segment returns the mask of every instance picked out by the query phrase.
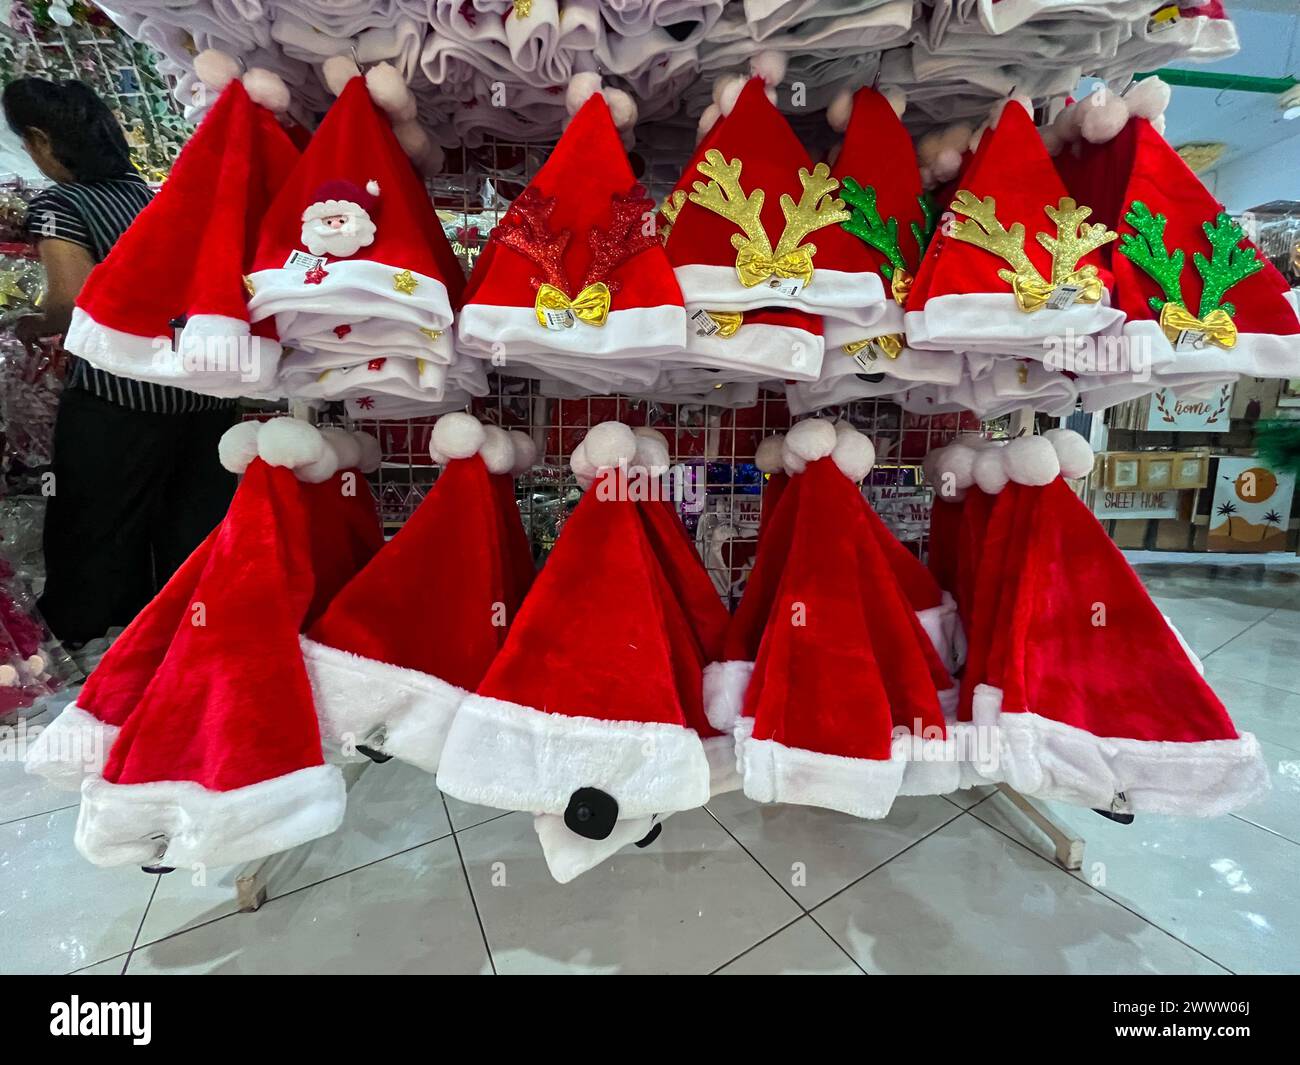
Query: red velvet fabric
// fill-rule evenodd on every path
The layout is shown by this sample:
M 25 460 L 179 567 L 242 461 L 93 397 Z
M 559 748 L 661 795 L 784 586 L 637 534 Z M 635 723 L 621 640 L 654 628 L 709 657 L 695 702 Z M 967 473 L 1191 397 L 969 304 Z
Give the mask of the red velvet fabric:
M 915 273 L 921 257 L 921 250 L 912 234 L 911 223 L 923 224 L 919 198 L 922 192 L 922 184 L 911 137 L 883 94 L 869 87 L 863 87 L 855 94 L 853 108 L 840 151 L 832 168 L 832 175 L 841 180 L 847 177 L 875 190 L 877 206 L 883 219 L 895 218 L 898 222 L 897 234 L 901 254 L 910 273 Z M 855 236 L 877 270 L 888 258 Z
M 528 186 L 545 198 L 555 198 L 548 224 L 555 235 L 567 230 L 571 235 L 562 260 L 571 288 L 567 295 L 575 298 L 593 256 L 589 238 L 594 227 L 609 227 L 614 196 L 626 196 L 637 182 L 603 96 L 596 94 L 583 105 Z M 466 301 L 495 306 L 533 306 L 536 290 L 531 280 L 539 275 L 539 266 L 518 252 L 490 239 L 485 254 L 479 257 Z M 617 290 L 612 296 L 611 310 L 682 305 L 682 295 L 662 247 L 655 244 L 616 268 L 610 276 Z
M 950 502 L 939 498 L 936 492 L 931 511 L 928 542 L 928 567 L 940 588 L 954 594 L 957 584 L 959 533 L 965 501 Z
M 1165 243 L 1170 252 L 1181 248 L 1187 257 L 1180 279 L 1185 305 L 1194 315 L 1199 313 L 1203 282 L 1192 261 L 1195 251 L 1208 256 L 1211 251 L 1203 229 L 1224 209 L 1159 132 L 1144 118 L 1134 117 L 1112 141 L 1064 152 L 1056 162 L 1075 198 L 1094 206 L 1098 218 L 1123 236 L 1136 232 L 1124 219 L 1135 200 L 1143 202 L 1153 213 L 1166 216 Z M 1285 335 L 1300 333 L 1300 322 L 1284 295 L 1290 290 L 1282 274 L 1265 258 L 1263 269 L 1232 286 L 1223 298 L 1235 306 L 1234 320 L 1240 332 Z M 1129 319 L 1150 320 L 1159 317 L 1148 301 L 1164 295 L 1160 284 L 1118 251 L 1118 241 L 1101 250 L 1114 277 L 1111 302 L 1125 311 Z
M 781 575 L 789 550 L 794 529 L 795 503 L 802 482 L 800 476 L 790 478 L 780 495 L 778 505 L 763 511 L 761 533 L 753 565 L 741 599 L 729 625 L 724 644 L 723 661 L 755 661 L 780 584 Z
M 313 582 L 308 553 L 300 549 L 309 538 L 309 513 L 293 471 L 254 460 L 246 471 L 215 539 L 192 599 L 206 608 L 205 625 L 182 619 L 168 651 L 134 713 L 127 718 L 105 764 L 104 779 L 118 785 L 183 780 L 217 791 L 233 790 L 323 764 L 316 713 L 297 638 L 311 596 Z
M 958 612 L 969 635 L 972 631 L 971 626 L 975 624 L 974 605 L 977 575 L 982 564 L 983 539 L 995 498 L 973 486 L 968 489 L 961 508 L 958 535 L 955 582 L 952 590 L 958 606 Z
M 316 484 L 302 483 L 311 517 L 310 547 L 314 577 L 314 590 L 303 628 L 310 629 L 340 589 L 365 566 L 385 542 L 373 494 L 363 475 L 357 470 L 339 471 L 327 481 Z M 345 495 L 346 485 L 351 485 L 355 494 Z
M 495 604 L 508 604 L 503 522 L 496 492 L 481 456 L 450 461 L 432 489 L 403 527 L 332 600 L 308 634 L 313 640 L 366 658 L 422 672 L 467 690 L 474 690 L 503 643 L 506 630 Z
M 789 747 L 852 758 L 888 760 L 894 725 L 935 731 L 931 735 L 946 734 L 925 647 L 928 643 L 866 522 L 859 490 L 827 458 L 810 463 L 799 479 L 798 494 L 787 493 L 785 506 L 792 508 L 794 527 L 779 586 L 746 695 L 743 714 L 754 717 L 753 738 L 777 741 Z
M 464 288 L 463 276 L 430 201 L 422 179 L 416 174 L 384 115 L 371 100 L 363 77 L 350 80 L 319 126 L 303 154 L 283 184 L 264 218 L 254 263 L 254 271 L 281 269 L 292 250 L 301 248 L 302 213 L 312 202 L 318 186 L 328 180 L 349 180 L 363 187 L 372 179 L 380 184 L 379 206 L 373 216 L 377 229 L 373 242 L 342 261 L 372 261 L 390 266 L 396 271 L 405 269 L 442 280 L 455 307 Z
M 1008 648 L 1000 679 L 1004 714 L 1026 710 L 1098 736 L 1151 741 L 1193 742 L 1239 738 L 1224 707 L 1196 669 L 1130 565 L 1088 509 L 1060 477 L 1042 489 L 1019 489 L 1031 502 L 1028 513 L 1016 517 L 1024 523 L 1027 551 L 1016 560 L 1022 571 L 1004 617 L 1009 621 Z
M 670 724 L 684 727 L 703 719 L 700 657 L 650 541 L 638 504 L 617 488 L 613 498 L 601 499 L 600 481 L 580 500 L 538 577 L 501 650 L 478 688 L 478 694 L 550 713 L 603 720 Z M 617 470 L 602 475 L 616 479 Z
M 536 573 L 531 546 L 523 524 L 515 494 L 515 481 L 511 474 L 491 475 L 503 524 L 503 531 L 507 610 L 509 618 L 514 619 L 531 585 Z
M 646 536 L 660 564 L 667 586 L 675 597 L 699 649 L 702 665 L 720 660 L 730 619 L 698 552 L 689 538 L 679 517 L 668 501 L 645 501 L 640 504 Z
M 139 704 L 141 697 L 163 660 L 179 625 L 186 619 L 194 593 L 220 529 L 219 525 L 186 560 L 158 594 L 132 621 L 104 655 L 77 695 L 76 705 L 108 725 L 121 726 Z
M 766 479 L 762 489 L 760 513 L 760 522 L 757 538 L 761 545 L 765 530 L 769 524 L 771 515 L 775 512 L 785 490 L 789 486 L 790 476 L 783 471 L 778 470 L 766 475 Z
M 1051 278 L 1051 255 L 1037 240 L 1034 234 L 1056 232 L 1043 208 L 1055 205 L 1068 193 L 1028 113 L 1016 104 L 1006 106 L 995 128 L 985 133 L 974 156 L 965 169 L 958 187 L 979 198 L 994 196 L 997 218 L 1008 231 L 1016 222 L 1025 226 L 1025 253 L 1044 278 Z M 980 293 L 1011 293 L 1011 285 L 997 275 L 1009 265 L 998 256 L 965 241 L 945 236 L 941 228 L 936 234 L 922 269 L 915 280 L 907 309 L 922 309 L 926 300 L 940 295 Z M 1079 265 L 1105 266 L 1094 251 L 1080 261 Z M 951 200 L 938 204 L 942 210 L 949 209 Z M 1109 286 L 1109 275 L 1102 271 L 1102 281 Z
M 292 169 L 299 154 L 270 112 L 253 103 L 237 80 L 226 89 L 180 153 L 165 184 L 87 280 L 76 302 L 97 324 L 140 337 L 172 337 L 171 319 L 181 315 L 218 315 L 247 321 L 247 298 L 242 279 L 252 261 L 259 226 L 271 200 Z

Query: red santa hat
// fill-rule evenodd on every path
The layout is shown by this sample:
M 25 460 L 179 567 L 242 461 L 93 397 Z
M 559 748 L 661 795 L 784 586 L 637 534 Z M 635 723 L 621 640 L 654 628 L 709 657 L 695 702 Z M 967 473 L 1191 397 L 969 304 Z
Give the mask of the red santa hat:
M 682 348 L 685 322 L 681 296 L 657 236 L 645 226 L 654 206 L 634 177 L 603 95 L 587 98 L 543 166 L 493 230 L 487 246 L 478 259 L 458 322 L 458 338 L 468 351 L 487 359 L 500 352 L 510 359 L 540 365 L 549 375 L 563 377 L 566 364 L 599 374 L 601 363 L 626 363 Z
M 250 328 L 245 278 L 253 261 L 255 236 L 259 222 L 293 167 L 299 154 L 271 112 L 251 99 L 242 82 L 231 81 L 181 152 L 166 183 L 90 275 L 79 294 L 64 345 L 97 368 L 134 379 L 179 386 L 205 394 L 231 396 L 262 393 L 272 388 L 280 350 L 272 332 Z
M 1113 811 L 1214 816 L 1245 806 L 1267 787 L 1267 769 L 1254 736 L 1238 731 L 1204 679 L 1182 640 L 1153 603 L 1124 557 L 1063 478 L 1086 475 L 1094 465 L 1091 449 L 1079 434 L 1057 429 L 1049 436 L 1019 439 L 980 458 L 989 466 L 1000 459 L 1001 471 L 985 483 L 1002 482 L 985 536 L 987 576 L 979 573 L 985 610 L 996 610 L 1002 625 L 974 676 L 970 677 L 972 722 L 993 736 L 992 774 L 1025 794 Z
M 314 690 L 327 746 L 349 755 L 355 750 L 380 761 L 396 757 L 431 772 L 437 770 L 446 734 L 461 702 L 477 685 L 505 639 L 512 588 L 508 587 L 504 516 L 492 476 L 507 474 L 514 463 L 514 450 L 505 434 L 490 435 L 472 415 L 461 412 L 445 415 L 434 425 L 430 448 L 434 459 L 447 465 L 431 491 L 402 528 L 338 594 L 301 643 Z
M 735 734 L 746 794 L 757 801 L 821 806 L 864 817 L 884 817 L 898 793 L 943 792 L 955 787 L 957 770 L 935 684 L 950 684 L 870 528 L 856 483 L 871 463 L 861 441 L 835 431 L 829 422 L 798 423 L 786 437 L 787 449 L 804 467 L 782 500 L 780 515 L 789 513 L 792 527 L 786 558 Z
M 1114 278 L 1112 300 L 1125 317 L 1124 339 L 1131 366 L 1154 369 L 1154 380 L 1143 374 L 1134 395 L 1162 385 L 1184 387 L 1201 382 L 1216 384 L 1233 375 L 1290 379 L 1300 373 L 1300 322 L 1288 283 L 1184 162 L 1158 129 L 1170 90 L 1156 79 L 1147 79 L 1123 97 L 1103 94 L 1100 106 L 1091 96 L 1071 107 L 1084 117 L 1065 126 L 1075 133 L 1056 160 L 1071 192 L 1094 202 L 1100 218 L 1119 233 L 1119 241 L 1103 250 Z
M 1123 315 L 1108 305 L 1108 275 L 1101 270 L 1098 249 L 1116 238 L 1104 225 L 1087 221 L 1092 209 L 1070 199 L 1026 108 L 1016 99 L 1006 103 L 962 173 L 957 194 L 946 208 L 955 220 L 935 236 L 913 284 L 905 312 L 906 336 L 911 347 L 950 351 L 980 351 L 1043 358 L 1047 341 L 1069 333 L 1079 338 L 1117 327 Z
M 589 432 L 583 449 L 599 476 L 572 513 L 497 657 L 476 692 L 462 704 L 447 739 L 439 772 L 439 788 L 458 798 L 495 807 L 563 816 L 568 830 L 591 839 L 608 839 L 619 823 L 699 807 L 710 798 L 710 770 L 700 737 L 691 726 L 701 700 L 700 657 L 687 624 L 675 622 L 680 610 L 646 534 L 639 505 L 630 497 L 627 468 L 636 455 L 636 437 L 624 424 L 602 423 Z
M 507 599 L 507 607 L 510 618 L 516 614 L 531 584 L 536 572 L 530 540 L 524 526 L 516 496 L 515 479 L 530 470 L 535 463 L 538 451 L 537 446 L 527 433 L 519 430 L 506 431 L 494 426 L 484 425 L 485 433 L 491 436 L 498 432 L 506 433 L 513 457 L 513 463 L 509 471 L 492 475 L 504 526 L 507 586 L 510 590 Z
M 310 686 L 297 649 L 298 632 L 312 595 L 313 579 L 309 554 L 310 514 L 295 474 L 324 461 L 328 448 L 316 428 L 288 417 L 263 424 L 229 511 L 214 538 L 191 600 L 199 610 L 181 620 L 165 655 L 113 744 L 102 775 L 84 780 L 75 842 L 84 856 L 98 865 L 134 863 L 150 866 L 225 865 L 257 859 L 332 832 L 342 820 L 346 793 L 339 769 L 325 764 Z
M 451 356 L 437 341 L 450 324 L 463 287 L 463 276 L 422 183 L 361 76 L 348 80 L 265 216 L 250 278 L 250 312 L 255 320 L 275 319 L 283 343 L 312 352 L 345 352 L 356 361 L 378 356 L 444 361 Z M 305 232 L 305 223 L 336 216 L 349 219 L 335 235 Z
M 789 476 L 784 470 L 783 457 L 785 433 L 768 435 L 760 441 L 755 451 L 754 465 L 763 476 L 763 481 L 758 539 L 761 544 L 765 528 L 770 524 L 770 517 L 775 511 L 785 490 L 789 484 Z

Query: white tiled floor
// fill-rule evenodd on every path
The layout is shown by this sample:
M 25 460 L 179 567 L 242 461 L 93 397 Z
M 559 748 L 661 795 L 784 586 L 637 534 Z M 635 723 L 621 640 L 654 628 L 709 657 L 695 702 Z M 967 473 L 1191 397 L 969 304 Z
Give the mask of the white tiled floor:
M 757 806 L 736 793 L 718 798 L 707 809 L 673 817 L 650 849 L 627 851 L 566 887 L 550 880 L 527 818 L 442 798 L 428 777 L 395 763 L 366 769 L 353 789 L 345 827 L 334 836 L 275 859 L 268 878 L 268 901 L 255 915 L 234 912 L 233 869 L 149 876 L 134 868 L 96 870 L 72 846 L 76 798 L 36 783 L 11 761 L 0 763 L 0 970 L 11 972 L 163 973 L 340 972 L 530 973 L 535 972 L 864 973 L 951 972 L 1211 973 L 1300 971 L 1300 609 L 1300 574 L 1294 570 L 1147 566 L 1143 576 L 1163 608 L 1187 636 L 1240 727 L 1257 732 L 1273 772 L 1274 791 L 1252 808 L 1214 822 L 1147 817 L 1122 827 L 1086 811 L 1054 806 L 1054 813 L 1088 841 L 1083 870 L 1071 875 L 1051 863 L 1047 846 L 1003 797 L 985 790 L 941 798 L 903 798 L 885 822 L 866 822 L 810 808 Z

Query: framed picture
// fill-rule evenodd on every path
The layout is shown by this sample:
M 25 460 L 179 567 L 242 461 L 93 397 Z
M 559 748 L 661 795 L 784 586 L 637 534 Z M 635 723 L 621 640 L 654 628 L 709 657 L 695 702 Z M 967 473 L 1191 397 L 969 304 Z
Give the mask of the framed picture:
M 1143 463 L 1142 489 L 1152 491 L 1158 491 L 1171 487 L 1173 480 L 1174 458 L 1166 456 L 1146 459 Z
M 1204 487 L 1207 483 L 1208 471 L 1208 458 L 1203 456 L 1183 456 L 1178 456 L 1174 464 L 1174 474 L 1173 487 L 1181 489 Z
M 1111 456 L 1108 473 L 1108 487 L 1120 490 L 1129 490 L 1138 488 L 1140 480 L 1140 462 L 1138 458 L 1127 456 Z

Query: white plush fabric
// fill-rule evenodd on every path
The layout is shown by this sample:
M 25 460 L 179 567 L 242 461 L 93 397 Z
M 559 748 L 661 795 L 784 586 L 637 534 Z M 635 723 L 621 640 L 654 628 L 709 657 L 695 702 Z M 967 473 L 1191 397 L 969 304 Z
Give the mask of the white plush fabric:
M 110 750 L 120 730 L 115 726 L 106 724 L 74 702 L 63 709 L 59 716 L 42 729 L 27 751 L 24 764 L 26 772 L 39 776 L 59 787 L 70 790 L 80 789 L 82 781 L 88 777 L 101 775 Z
M 739 718 L 754 665 L 751 661 L 733 660 L 708 664 L 703 671 L 703 699 L 706 716 L 712 726 L 720 731 L 731 730 Z

